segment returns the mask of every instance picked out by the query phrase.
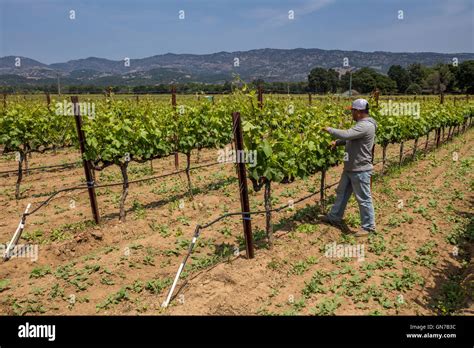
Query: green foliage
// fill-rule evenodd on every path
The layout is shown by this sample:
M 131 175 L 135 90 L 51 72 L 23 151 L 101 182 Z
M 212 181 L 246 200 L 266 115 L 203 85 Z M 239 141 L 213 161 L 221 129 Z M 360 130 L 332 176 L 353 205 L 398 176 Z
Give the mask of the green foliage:
M 252 104 L 242 104 L 244 140 L 246 151 L 256 151 L 256 164 L 248 167 L 250 178 L 254 184 L 254 189 L 258 190 L 264 181 L 289 182 L 297 178 L 303 178 L 334 165 L 342 159 L 344 150 L 340 148 L 336 151 L 330 151 L 330 145 L 333 139 L 329 134 L 323 131 L 323 127 L 330 126 L 339 127 L 344 119 L 342 109 L 331 103 L 327 104 L 320 110 L 297 102 L 287 103 L 276 100 L 266 99 L 264 109 L 255 108 Z M 247 98 L 254 98 L 252 92 Z
M 474 60 L 468 60 L 470 61 L 465 61 L 460 64 L 457 73 L 456 71 L 456 75 L 458 82 L 458 86 L 467 93 L 474 93 Z
M 332 137 L 322 130 L 328 126 L 339 128 L 349 128 L 352 122 L 344 110 L 345 102 L 329 97 L 323 101 L 314 101 L 310 107 L 304 99 L 281 100 L 276 97 L 265 96 L 263 109 L 258 107 L 255 92 L 244 88 L 228 97 L 223 97 L 212 103 L 208 101 L 187 101 L 186 105 L 177 105 L 176 110 L 167 102 L 144 98 L 138 103 L 132 100 L 110 99 L 95 102 L 95 117 L 83 117 L 83 128 L 87 140 L 85 157 L 99 166 L 122 165 L 129 161 L 145 161 L 170 155 L 176 151 L 188 154 L 193 150 L 202 148 L 221 149 L 232 141 L 232 112 L 239 111 L 242 118 L 245 150 L 256 154 L 256 162 L 246 165 L 255 190 L 260 189 L 265 181 L 290 182 L 298 178 L 303 178 L 340 163 L 343 159 L 344 149 L 330 150 Z M 30 103 L 9 101 L 8 108 L 0 108 L 0 142 L 7 151 L 23 151 L 69 144 L 75 140 L 74 118 L 70 116 L 59 116 L 40 102 Z M 372 106 L 370 115 L 378 121 L 377 143 L 382 145 L 401 142 L 421 137 L 436 128 L 458 125 L 473 114 L 472 106 L 468 103 L 460 102 L 455 105 L 448 103 L 440 106 L 437 100 L 423 101 L 419 116 L 408 115 L 394 116 L 384 114 L 383 109 Z M 358 79 L 373 79 L 370 91 L 376 86 L 380 88 L 379 74 L 365 68 L 354 73 L 355 89 Z
M 106 300 L 101 303 L 97 304 L 96 307 L 97 312 L 98 312 L 103 309 L 109 309 L 112 305 L 120 303 L 120 302 L 129 300 L 129 295 L 126 289 L 127 288 L 121 288 L 118 292 L 109 296 Z
M 323 285 L 328 276 L 325 272 L 317 270 L 314 274 L 309 282 L 305 282 L 305 286 L 302 291 L 302 295 L 303 294 L 305 298 L 310 298 L 312 294 L 317 293 L 326 293 L 329 289 Z
M 10 280 L 8 279 L 0 279 L 0 292 L 1 292 L 8 289 L 10 284 Z
M 167 278 L 163 279 L 157 279 L 151 280 L 147 282 L 146 283 L 144 288 L 148 291 L 153 294 L 159 294 L 163 291 L 162 290 L 171 285 L 171 280 L 170 278 Z
M 341 306 L 342 300 L 339 296 L 335 296 L 331 298 L 326 298 L 319 302 L 315 309 L 314 308 L 313 313 L 316 315 L 333 315 L 335 314 L 335 310 Z
M 361 93 L 371 93 L 377 87 L 383 94 L 388 94 L 397 90 L 397 86 L 396 82 L 391 79 L 387 76 L 383 75 L 368 67 L 364 67 L 352 73 L 352 88 L 356 90 Z M 342 83 L 347 91 L 349 87 L 349 73 L 342 76 Z
M 85 158 L 96 163 L 115 164 L 119 165 L 129 160 L 144 160 L 168 156 L 173 150 L 173 145 L 171 141 L 173 133 L 171 118 L 173 111 L 171 107 L 162 105 L 158 110 L 151 104 L 143 102 L 139 106 L 130 101 L 119 100 L 115 101 L 107 100 L 107 102 L 97 104 L 94 118 L 84 118 L 83 129 L 87 140 Z
M 30 274 L 30 278 L 39 278 L 43 277 L 48 274 L 51 274 L 51 269 L 49 266 L 45 266 L 43 267 L 39 266 L 34 268 L 33 269 Z
M 323 68 L 318 67 L 311 70 L 310 74 L 308 76 L 308 87 L 310 91 L 320 93 L 336 92 L 337 90 L 339 77 L 337 72 L 331 68 L 327 70 Z
M 25 102 L 14 100 L 9 100 L 7 109 L 2 108 L 0 115 L 0 144 L 4 145 L 6 152 L 19 152 L 23 155 L 32 151 L 40 151 L 49 148 L 66 146 L 76 142 L 75 137 L 74 118 L 56 113 L 53 105 L 49 110 L 44 102 L 34 101 Z
M 461 308 L 466 298 L 466 290 L 462 287 L 461 282 L 458 276 L 452 276 L 441 286 L 441 292 L 435 300 L 435 308 L 437 308 L 441 314 L 445 315 L 449 315 Z
M 384 276 L 392 281 L 387 282 L 385 280 L 382 285 L 387 289 L 391 290 L 404 291 L 412 289 L 416 285 L 420 285 L 424 284 L 424 280 L 419 274 L 412 270 L 407 268 L 403 268 L 402 274 L 398 274 L 394 272 L 387 272 Z
M 417 95 L 422 93 L 422 87 L 419 85 L 415 83 L 411 83 L 407 88 L 405 92 L 405 93 L 409 94 L 413 94 Z
M 410 83 L 410 76 L 407 70 L 405 70 L 402 66 L 398 65 L 393 65 L 389 68 L 388 72 L 388 76 L 393 80 L 396 82 L 398 92 L 400 93 L 404 93 L 408 87 Z

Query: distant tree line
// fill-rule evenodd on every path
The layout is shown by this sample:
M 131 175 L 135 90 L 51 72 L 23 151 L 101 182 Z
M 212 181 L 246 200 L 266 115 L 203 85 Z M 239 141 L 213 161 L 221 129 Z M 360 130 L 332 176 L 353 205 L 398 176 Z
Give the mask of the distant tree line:
M 392 65 L 389 69 L 387 75 L 382 74 L 370 68 L 362 68 L 351 72 L 347 72 L 341 76 L 334 69 L 313 68 L 308 76 L 308 89 L 314 93 L 330 93 L 343 92 L 349 89 L 351 76 L 352 73 L 352 89 L 362 93 L 369 93 L 378 88 L 382 93 L 389 94 L 397 93 L 402 94 L 414 94 L 429 93 L 433 94 L 446 93 L 474 93 L 474 60 L 468 60 L 456 66 L 449 64 L 439 64 L 433 67 L 427 67 L 417 63 L 412 64 L 405 68 L 399 65 Z
M 169 84 L 156 84 L 158 85 L 130 86 L 111 86 L 109 87 L 93 85 L 69 85 L 61 86 L 61 93 L 66 94 L 96 94 L 107 93 L 109 90 L 116 94 L 169 94 L 173 85 Z M 192 94 L 197 93 L 213 94 L 218 93 L 230 93 L 232 89 L 230 82 L 222 84 L 187 83 L 183 84 L 178 83 L 174 85 L 176 89 L 177 93 L 188 93 Z M 46 93 L 57 94 L 58 88 L 56 84 L 51 85 L 35 86 L 6 86 L 0 87 L 0 92 L 13 93 Z
M 112 86 L 108 87 L 93 85 L 69 85 L 61 86 L 61 93 L 66 94 L 104 94 L 109 90 L 115 94 L 169 94 L 173 85 L 171 84 L 158 84 L 156 85 L 130 86 Z M 174 84 L 177 93 L 182 94 L 227 94 L 232 92 L 232 90 L 242 84 L 234 85 L 229 81 L 222 84 L 190 83 L 180 83 Z M 262 80 L 254 80 L 248 84 L 256 89 L 260 84 L 266 93 L 288 93 L 295 94 L 308 93 L 308 82 L 265 82 Z M 0 87 L 0 93 L 4 92 L 9 93 L 46 93 L 57 94 L 57 85 L 53 84 L 52 85 L 32 86 L 6 86 Z
M 250 86 L 255 87 L 261 86 L 266 93 L 288 93 L 292 94 L 311 93 L 325 94 L 330 93 L 342 93 L 348 91 L 352 79 L 352 89 L 365 94 L 378 89 L 385 94 L 407 94 L 474 93 L 474 59 L 463 62 L 456 66 L 449 64 L 439 64 L 433 67 L 429 67 L 416 63 L 412 64 L 405 68 L 399 65 L 392 65 L 389 69 L 387 74 L 383 74 L 373 69 L 365 67 L 348 72 L 340 76 L 336 70 L 317 67 L 310 71 L 307 81 L 297 82 L 266 82 L 262 79 L 257 79 L 249 82 Z M 109 90 L 116 94 L 166 94 L 171 92 L 171 84 L 164 84 L 133 86 L 113 86 L 107 87 L 95 85 L 78 85 L 68 84 L 60 87 L 63 94 L 92 94 L 105 93 Z M 223 94 L 230 93 L 237 86 L 229 80 L 222 84 L 212 83 L 175 83 L 176 93 L 185 94 Z M 59 91 L 56 84 L 32 86 L 34 85 L 4 86 L 0 87 L 0 93 L 48 93 L 55 94 Z

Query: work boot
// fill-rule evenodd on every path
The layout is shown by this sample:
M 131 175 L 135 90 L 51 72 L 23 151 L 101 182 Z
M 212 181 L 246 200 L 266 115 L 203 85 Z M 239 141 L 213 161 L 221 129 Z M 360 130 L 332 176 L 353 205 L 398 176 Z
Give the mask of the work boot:
M 329 218 L 328 215 L 324 214 L 321 214 L 317 216 L 317 219 L 325 223 L 338 227 L 340 227 L 341 223 L 339 222 L 337 222 Z
M 338 222 L 331 219 L 330 219 L 328 215 L 322 215 L 322 214 L 317 216 L 318 220 L 323 221 L 321 222 L 329 224 L 340 229 L 344 232 L 350 232 L 350 231 L 346 224 L 342 221 Z
M 366 237 L 373 233 L 375 233 L 375 230 L 368 230 L 361 228 L 360 228 L 355 231 L 352 231 L 352 235 L 356 237 Z

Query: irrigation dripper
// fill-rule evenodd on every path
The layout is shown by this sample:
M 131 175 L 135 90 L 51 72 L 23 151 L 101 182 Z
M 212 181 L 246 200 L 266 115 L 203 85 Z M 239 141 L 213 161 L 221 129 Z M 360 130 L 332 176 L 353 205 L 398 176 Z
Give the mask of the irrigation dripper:
M 17 243 L 20 238 L 25 226 L 26 218 L 26 217 L 31 206 L 31 203 L 29 203 L 26 208 L 21 218 L 18 226 L 11 240 L 6 249 L 3 258 L 4 262 L 5 261 L 9 260 L 11 256 L 11 250 L 15 247 Z
M 201 227 L 200 225 L 197 225 L 195 231 L 193 238 L 188 249 L 188 251 L 184 259 L 180 265 L 177 272 L 172 285 L 166 299 L 162 304 L 161 307 L 166 308 L 168 307 L 170 301 L 175 288 L 177 284 L 179 278 L 190 255 L 198 238 L 200 233 Z

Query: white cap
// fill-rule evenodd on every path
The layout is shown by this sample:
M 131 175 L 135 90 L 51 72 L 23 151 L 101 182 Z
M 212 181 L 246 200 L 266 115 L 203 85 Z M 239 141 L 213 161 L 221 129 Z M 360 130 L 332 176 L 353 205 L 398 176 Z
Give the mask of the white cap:
M 361 110 L 368 110 L 369 108 L 368 101 L 364 99 L 360 98 L 361 99 L 357 99 L 352 102 L 352 109 Z

